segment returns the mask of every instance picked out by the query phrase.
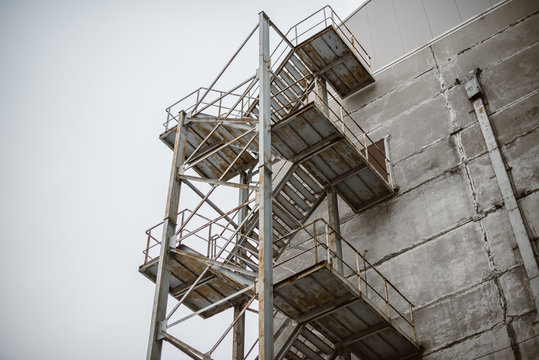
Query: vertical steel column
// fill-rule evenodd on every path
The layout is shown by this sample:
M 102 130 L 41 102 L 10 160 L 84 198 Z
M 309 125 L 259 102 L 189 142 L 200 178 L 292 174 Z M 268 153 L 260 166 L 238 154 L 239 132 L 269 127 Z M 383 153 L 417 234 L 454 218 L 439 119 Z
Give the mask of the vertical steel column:
M 258 195 L 259 207 L 259 270 L 258 279 L 259 321 L 259 360 L 273 360 L 273 268 L 272 223 L 272 183 L 271 158 L 271 140 L 270 129 L 271 125 L 270 114 L 270 59 L 269 36 L 269 19 L 263 11 L 259 13 L 259 67 L 258 71 L 260 88 L 259 99 L 259 191 Z
M 177 221 L 181 183 L 179 176 L 183 171 L 183 163 L 185 159 L 186 139 L 185 112 L 181 111 L 179 115 L 179 121 L 177 126 L 172 165 L 170 176 L 161 247 L 156 280 L 156 285 L 153 306 L 149 338 L 147 354 L 147 360 L 158 360 L 161 356 L 163 337 L 160 332 L 166 330 L 166 312 L 169 287 L 170 270 L 168 249 L 175 246 L 175 232 Z
M 328 99 L 327 84 L 325 80 L 320 76 L 317 76 L 315 80 L 315 90 L 316 88 L 315 104 L 319 106 L 319 107 L 324 113 L 328 118 L 329 116 Z
M 327 191 L 328 191 L 328 213 L 329 223 L 332 228 L 337 232 L 331 238 L 332 243 L 331 244 L 332 250 L 337 254 L 338 258 L 336 263 L 337 269 L 340 274 L 344 273 L 342 260 L 342 244 L 340 236 L 336 234 L 341 232 L 340 227 L 340 222 L 338 208 L 338 201 L 337 194 L 334 188 L 330 187 Z
M 245 331 L 245 315 L 244 313 L 234 325 L 233 330 L 233 353 L 232 360 L 244 360 Z M 249 190 L 246 188 L 239 188 L 239 197 L 238 201 L 240 205 L 244 204 L 248 199 Z M 247 207 L 244 207 L 239 210 L 238 217 L 238 224 L 242 224 L 247 215 Z M 234 319 L 236 319 L 242 311 L 245 304 L 241 304 L 234 307 Z M 240 173 L 240 184 L 248 184 L 250 181 L 245 172 Z M 243 240 L 242 239 L 241 235 L 244 234 L 245 229 L 240 229 L 238 238 L 238 242 Z M 244 253 L 244 249 L 238 248 L 239 256 Z

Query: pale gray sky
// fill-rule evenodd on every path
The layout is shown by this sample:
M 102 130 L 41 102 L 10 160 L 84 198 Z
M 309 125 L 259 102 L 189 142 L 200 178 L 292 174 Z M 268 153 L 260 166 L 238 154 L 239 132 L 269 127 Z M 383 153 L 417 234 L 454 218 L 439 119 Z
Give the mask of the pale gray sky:
M 283 31 L 306 16 L 325 5 L 328 1 L 172 1 L 121 1 L 1 0 L 0 5 L 0 232 L 0 359 L 141 359 L 145 357 L 154 285 L 136 271 L 143 260 L 142 251 L 145 244 L 144 230 L 162 219 L 165 204 L 171 153 L 158 139 L 167 106 L 199 86 L 207 86 L 258 20 L 258 12 L 263 9 Z M 201 335 L 216 334 L 227 326 L 232 316 L 228 311 L 213 322 L 195 320 L 182 330 L 192 341 L 210 345 Z M 335 1 L 330 4 L 343 19 L 364 1 Z M 179 352 L 166 346 L 164 359 L 183 358 Z M 224 344 L 216 356 L 217 360 L 229 358 L 229 344 Z M 258 61 L 254 57 L 250 73 L 254 73 Z M 250 328 L 250 337 L 256 337 L 256 329 Z

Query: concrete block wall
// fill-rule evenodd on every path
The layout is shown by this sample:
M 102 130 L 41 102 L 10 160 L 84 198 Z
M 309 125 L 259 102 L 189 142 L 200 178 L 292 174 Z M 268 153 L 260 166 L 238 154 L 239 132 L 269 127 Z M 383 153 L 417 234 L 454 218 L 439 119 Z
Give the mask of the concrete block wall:
M 416 305 L 415 314 L 418 341 L 424 348 L 424 359 L 537 359 L 539 352 L 539 323 L 522 262 L 477 120 L 462 84 L 467 73 L 475 68 L 481 68 L 480 80 L 486 96 L 487 110 L 514 183 L 515 193 L 523 212 L 535 251 L 539 237 L 539 2 L 532 0 L 514 0 L 375 75 L 376 82 L 345 100 L 345 107 L 374 140 L 388 136 L 393 172 L 398 191 L 395 196 L 359 214 L 355 214 L 340 201 L 341 229 L 344 237 L 362 251 L 367 250 L 367 257 Z M 323 204 L 313 217 L 325 217 Z

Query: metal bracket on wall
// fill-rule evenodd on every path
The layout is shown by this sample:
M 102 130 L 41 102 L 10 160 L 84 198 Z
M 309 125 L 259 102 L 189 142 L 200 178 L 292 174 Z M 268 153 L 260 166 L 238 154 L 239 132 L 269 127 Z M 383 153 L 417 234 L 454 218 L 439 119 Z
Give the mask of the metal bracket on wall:
M 487 148 L 488 152 L 495 174 L 496 179 L 500 189 L 515 237 L 518 248 L 529 280 L 530 286 L 537 311 L 539 312 L 539 271 L 522 214 L 515 196 L 514 190 L 501 153 L 498 143 L 483 102 L 484 93 L 480 85 L 478 77 L 479 69 L 476 69 L 468 73 L 464 84 L 467 95 L 473 105 Z

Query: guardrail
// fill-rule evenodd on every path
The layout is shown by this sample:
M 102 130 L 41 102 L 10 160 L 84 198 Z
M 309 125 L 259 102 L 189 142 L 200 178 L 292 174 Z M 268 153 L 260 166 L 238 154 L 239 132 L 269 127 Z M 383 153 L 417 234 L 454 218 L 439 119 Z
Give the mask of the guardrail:
M 183 244 L 196 251 L 208 259 L 223 263 L 243 264 L 247 263 L 252 266 L 257 267 L 258 263 L 249 255 L 253 250 L 249 245 L 256 247 L 252 244 L 258 240 L 248 237 L 240 232 L 232 222 L 241 209 L 250 205 L 255 200 L 253 199 L 216 218 L 212 219 L 194 212 L 189 209 L 185 209 L 178 213 L 179 224 L 175 242 L 176 246 Z M 160 247 L 163 234 L 163 221 L 146 230 L 146 246 L 143 251 L 144 257 L 144 265 L 160 256 Z
M 274 272 L 280 271 L 295 273 L 311 265 L 326 261 L 356 287 L 361 297 L 366 297 L 380 308 L 384 308 L 387 320 L 402 327 L 408 328 L 412 339 L 416 342 L 415 325 L 413 315 L 413 304 L 377 269 L 349 242 L 327 222 L 323 219 L 319 218 L 274 241 L 287 240 L 290 245 L 283 253 L 283 260 L 274 265 Z M 337 251 L 336 247 L 337 239 L 341 241 L 342 251 Z M 290 242 L 290 237 L 295 237 L 294 244 Z
M 179 111 L 183 110 L 188 113 L 192 112 L 191 117 L 203 113 L 207 115 L 224 118 L 228 117 L 241 118 L 246 112 L 258 99 L 259 86 L 257 77 L 254 75 L 227 91 L 216 90 L 213 87 L 232 61 L 241 50 L 247 41 L 254 33 L 255 27 L 209 88 L 201 87 L 166 108 L 167 118 L 164 124 L 165 132 L 177 124 Z M 347 26 L 329 5 L 327 5 L 291 27 L 284 35 L 272 24 L 281 37 L 281 41 L 271 50 L 271 71 L 276 71 L 286 59 L 286 55 L 295 50 L 295 46 L 321 30 L 331 26 L 337 31 L 348 46 L 367 67 L 371 70 L 371 59 L 366 50 L 361 45 Z M 257 116 L 249 112 L 249 116 Z

